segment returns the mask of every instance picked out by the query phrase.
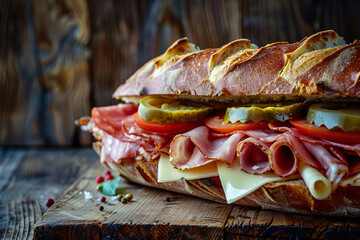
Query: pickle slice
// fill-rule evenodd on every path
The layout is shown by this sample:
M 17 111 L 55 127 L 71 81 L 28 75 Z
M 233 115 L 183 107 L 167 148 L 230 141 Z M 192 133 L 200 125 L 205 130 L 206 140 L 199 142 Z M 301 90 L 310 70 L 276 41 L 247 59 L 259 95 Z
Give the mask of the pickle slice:
M 215 109 L 206 105 L 189 101 L 163 97 L 148 96 L 142 99 L 139 106 L 138 110 L 138 114 L 148 121 L 156 121 L 162 123 L 168 123 L 170 122 L 175 123 L 186 122 L 201 121 L 211 114 L 215 113 Z
M 227 108 L 224 118 L 224 122 L 229 122 L 234 123 L 240 121 L 241 123 L 245 123 L 249 121 L 256 122 L 265 121 L 272 122 L 276 121 L 280 121 L 284 122 L 290 119 L 295 119 L 304 116 L 304 111 L 306 104 L 302 103 L 288 104 L 279 103 L 277 104 L 263 104 L 247 106 L 237 107 L 233 107 Z
M 313 123 L 318 127 L 322 125 L 329 129 L 339 128 L 345 131 L 356 131 L 360 130 L 360 106 L 346 106 L 346 104 L 340 103 L 336 104 L 332 103 L 333 104 L 325 103 L 320 103 L 311 105 L 308 111 L 306 119 L 309 123 Z

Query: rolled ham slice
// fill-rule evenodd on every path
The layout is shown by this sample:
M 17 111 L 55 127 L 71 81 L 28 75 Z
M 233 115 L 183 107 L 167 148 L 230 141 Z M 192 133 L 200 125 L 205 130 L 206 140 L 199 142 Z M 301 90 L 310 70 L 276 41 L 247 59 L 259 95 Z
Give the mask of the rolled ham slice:
M 205 126 L 200 126 L 186 133 L 175 136 L 170 145 L 170 159 L 172 164 L 179 169 L 189 169 L 207 164 L 216 160 L 221 160 L 231 165 L 235 155 L 236 147 L 239 142 L 245 135 L 241 133 L 236 133 L 228 136 L 217 138 L 211 137 L 211 130 Z
M 269 159 L 271 167 L 278 176 L 285 177 L 289 176 L 295 173 L 297 170 L 299 162 L 299 159 L 292 146 L 289 142 L 285 136 L 281 136 L 272 144 L 269 150 Z
M 237 150 L 237 154 L 239 161 L 239 166 L 246 172 L 256 174 L 261 174 L 270 170 L 270 166 L 268 154 L 271 143 L 266 143 L 255 138 L 251 137 L 241 141 L 238 145 Z

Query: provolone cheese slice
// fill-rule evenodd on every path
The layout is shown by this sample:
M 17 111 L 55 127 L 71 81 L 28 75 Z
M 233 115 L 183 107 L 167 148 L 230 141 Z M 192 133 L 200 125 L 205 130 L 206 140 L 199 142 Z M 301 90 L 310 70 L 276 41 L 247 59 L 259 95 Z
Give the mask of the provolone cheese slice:
M 230 204 L 235 202 L 245 196 L 249 194 L 262 186 L 267 183 L 286 180 L 290 178 L 283 178 L 279 177 L 274 174 L 270 173 L 259 175 L 249 174 L 243 171 L 237 163 L 239 161 L 234 161 L 233 165 L 230 167 L 225 163 L 221 162 L 217 162 L 217 166 L 220 178 L 224 191 L 227 201 Z
M 199 167 L 191 169 L 181 170 L 174 168 L 174 166 L 170 163 L 169 156 L 166 154 L 161 154 L 158 165 L 158 182 L 162 183 L 165 182 L 178 181 L 182 178 L 184 178 L 188 180 L 191 180 L 205 178 L 218 176 L 218 172 L 216 163 L 214 162 L 211 163 L 204 166 Z
M 331 195 L 332 190 L 330 181 L 317 170 L 316 169 L 304 164 L 300 163 L 299 166 L 298 170 L 309 190 L 311 194 L 314 198 L 319 200 L 323 200 L 327 198 Z

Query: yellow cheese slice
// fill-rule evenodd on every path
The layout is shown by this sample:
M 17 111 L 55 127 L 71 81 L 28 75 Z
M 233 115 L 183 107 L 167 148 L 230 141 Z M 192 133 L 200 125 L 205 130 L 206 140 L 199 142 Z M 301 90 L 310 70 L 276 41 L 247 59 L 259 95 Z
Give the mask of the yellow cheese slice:
M 332 189 L 330 181 L 321 173 L 316 169 L 302 163 L 300 163 L 298 169 L 298 170 L 309 190 L 311 194 L 314 198 L 319 200 L 323 200 L 327 198 L 331 195 Z
M 264 185 L 264 184 L 272 182 L 288 180 L 290 178 L 285 178 L 279 177 L 272 173 L 263 174 L 259 175 L 249 174 L 241 170 L 240 166 L 238 164 L 235 160 L 233 164 L 230 168 L 226 163 L 221 162 L 217 162 L 217 166 L 220 178 L 224 191 L 227 201 L 229 204 L 233 203 Z
M 178 181 L 182 178 L 184 178 L 188 180 L 191 180 L 205 178 L 218 176 L 218 172 L 216 163 L 214 162 L 211 163 L 204 166 L 199 167 L 191 169 L 181 170 L 174 168 L 174 166 L 170 163 L 169 156 L 166 154 L 161 154 L 158 165 L 158 182 L 161 183 L 174 181 Z

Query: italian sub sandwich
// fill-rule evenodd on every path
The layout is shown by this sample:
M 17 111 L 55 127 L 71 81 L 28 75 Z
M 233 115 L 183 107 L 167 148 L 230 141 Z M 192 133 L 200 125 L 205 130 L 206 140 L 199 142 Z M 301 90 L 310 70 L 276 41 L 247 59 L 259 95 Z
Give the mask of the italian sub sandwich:
M 259 48 L 246 39 L 237 40 L 219 48 L 201 50 L 184 38 L 177 41 L 162 55 L 149 61 L 114 92 L 113 97 L 121 100 L 118 105 L 92 108 L 91 117 L 79 119 L 78 123 L 82 128 L 92 132 L 97 141 L 93 145 L 104 165 L 131 181 L 149 186 L 191 195 L 223 203 L 300 213 L 348 216 L 360 216 L 360 41 L 347 44 L 335 31 L 324 31 L 305 38 L 296 43 L 276 42 Z

